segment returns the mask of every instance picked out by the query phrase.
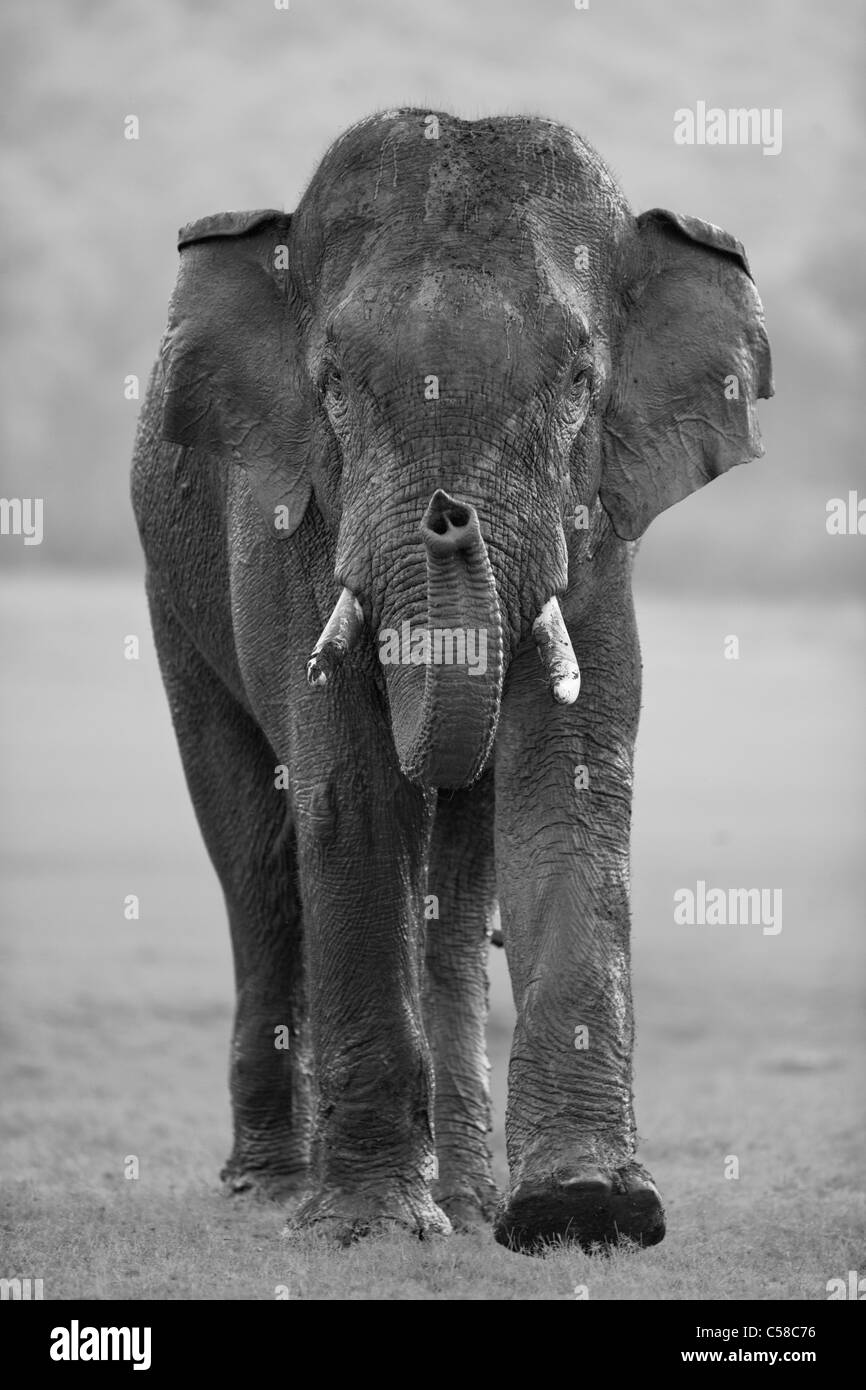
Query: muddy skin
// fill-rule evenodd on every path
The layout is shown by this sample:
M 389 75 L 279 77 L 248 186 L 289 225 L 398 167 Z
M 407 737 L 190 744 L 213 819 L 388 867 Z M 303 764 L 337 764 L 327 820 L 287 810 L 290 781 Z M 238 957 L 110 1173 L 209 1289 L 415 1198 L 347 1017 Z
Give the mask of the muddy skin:
M 761 307 L 741 245 L 715 226 L 658 209 L 636 218 L 598 155 L 571 130 L 537 118 L 457 119 L 440 113 L 437 140 L 427 138 L 430 112 L 406 109 L 362 120 L 329 149 L 294 212 L 220 213 L 184 228 L 169 322 L 141 415 L 131 482 L 159 660 L 191 798 L 227 903 L 238 995 L 229 1071 L 235 1142 L 222 1176 L 228 1192 L 300 1198 L 289 1229 L 317 1231 L 340 1244 L 396 1227 L 426 1238 L 488 1225 L 507 1248 L 533 1254 L 554 1238 L 597 1249 L 625 1236 L 650 1246 L 665 1234 L 660 1195 L 636 1158 L 628 868 L 633 756 L 640 703 L 640 661 L 631 594 L 633 545 L 656 514 L 728 469 L 761 454 L 755 401 L 773 392 Z M 490 922 L 498 902 L 517 1012 L 506 1119 L 509 1189 L 497 1194 L 489 1158 L 490 1102 L 484 1039 Z M 428 655 L 407 659 L 386 645 L 406 630 Z M 445 660 L 429 656 L 444 637 L 467 639 Z

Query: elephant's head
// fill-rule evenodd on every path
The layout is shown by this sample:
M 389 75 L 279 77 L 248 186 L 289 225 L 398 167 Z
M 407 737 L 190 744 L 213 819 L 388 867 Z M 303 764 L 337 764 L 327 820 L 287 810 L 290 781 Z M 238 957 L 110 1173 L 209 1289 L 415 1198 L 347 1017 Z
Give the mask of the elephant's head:
M 325 684 L 334 661 L 366 622 L 380 644 L 397 751 L 407 776 L 433 786 L 466 786 L 480 774 L 490 753 L 507 662 L 533 626 L 559 699 L 574 698 L 572 657 L 556 601 L 568 587 L 568 544 L 578 507 L 603 508 L 620 538 L 636 539 L 656 514 L 719 474 L 762 453 L 754 402 L 772 393 L 769 352 L 759 299 L 740 243 L 711 225 L 656 209 L 635 219 L 599 157 L 567 128 L 534 119 L 507 118 L 468 122 L 408 109 L 374 117 L 351 129 L 328 152 L 292 217 L 278 213 L 230 214 L 196 223 L 181 234 L 181 269 L 165 346 L 165 437 L 220 452 L 244 467 L 276 541 L 293 534 L 313 500 L 333 532 L 341 598 L 311 664 L 311 679 Z

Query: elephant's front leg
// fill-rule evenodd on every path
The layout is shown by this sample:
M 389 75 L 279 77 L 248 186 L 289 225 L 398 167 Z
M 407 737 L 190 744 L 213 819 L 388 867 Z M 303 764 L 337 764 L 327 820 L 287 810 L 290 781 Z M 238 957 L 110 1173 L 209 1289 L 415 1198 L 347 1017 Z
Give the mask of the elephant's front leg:
M 431 848 L 426 915 L 426 964 L 423 994 L 426 1031 L 433 1054 L 435 1073 L 435 1130 L 438 1173 L 434 1193 L 456 1228 L 464 1230 L 493 1219 L 498 1196 L 493 1180 L 488 1135 L 491 1128 L 491 1105 L 485 1035 L 488 998 L 487 962 L 489 921 L 495 898 L 493 835 L 493 777 L 489 774 L 469 790 L 440 793 Z
M 289 1229 L 317 1226 L 343 1243 L 395 1223 L 421 1235 L 450 1233 L 450 1222 L 431 1197 L 429 1184 L 434 1172 L 432 1121 L 432 1066 L 423 1028 L 420 998 L 420 955 L 427 847 L 433 815 L 433 797 L 400 778 L 385 729 L 378 739 L 372 714 L 355 707 L 353 747 L 342 765 L 323 741 L 316 756 L 314 739 L 308 746 L 295 796 L 299 862 L 307 938 L 317 1109 L 315 1144 L 317 1182 Z M 340 732 L 331 726 L 330 741 L 341 744 Z
M 627 1235 L 651 1245 L 664 1237 L 664 1218 L 658 1193 L 646 1171 L 635 1161 L 636 1135 L 632 1096 L 633 1019 L 630 983 L 629 920 L 629 840 L 633 750 L 640 700 L 640 660 L 630 601 L 623 600 L 619 612 L 570 630 L 584 679 L 576 706 L 555 706 L 546 690 L 535 651 L 526 648 L 516 660 L 504 703 L 497 745 L 496 859 L 504 935 L 518 1015 L 510 1063 L 506 1130 L 511 1185 L 496 1222 L 499 1242 L 531 1252 L 544 1240 L 559 1237 L 589 1245 Z

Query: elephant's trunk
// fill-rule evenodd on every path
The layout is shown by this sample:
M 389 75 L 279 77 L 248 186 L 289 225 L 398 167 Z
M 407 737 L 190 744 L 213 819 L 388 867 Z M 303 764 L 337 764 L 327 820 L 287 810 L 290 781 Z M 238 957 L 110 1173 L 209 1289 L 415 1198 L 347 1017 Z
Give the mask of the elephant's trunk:
M 453 788 L 471 785 L 483 770 L 492 745 L 499 714 L 503 673 L 503 644 L 500 613 L 493 574 L 475 510 L 437 490 L 420 525 L 427 565 L 427 596 L 425 622 L 416 628 L 404 621 L 399 631 L 384 628 L 379 632 L 380 654 L 385 670 L 394 741 L 402 769 L 411 780 L 426 785 Z
M 452 498 L 440 489 L 433 495 L 419 529 L 426 553 L 426 601 L 418 624 L 402 618 L 396 628 L 383 624 L 379 631 L 379 658 L 384 666 L 394 742 L 402 770 L 409 779 L 423 785 L 450 788 L 468 787 L 481 775 L 490 754 L 499 717 L 504 665 L 502 625 L 495 581 L 475 509 Z M 557 600 L 552 596 L 543 606 L 532 627 L 553 700 L 561 704 L 574 704 L 580 688 L 580 673 Z M 350 589 L 345 587 L 306 667 L 309 684 L 323 688 L 361 633 L 364 620 L 359 602 Z

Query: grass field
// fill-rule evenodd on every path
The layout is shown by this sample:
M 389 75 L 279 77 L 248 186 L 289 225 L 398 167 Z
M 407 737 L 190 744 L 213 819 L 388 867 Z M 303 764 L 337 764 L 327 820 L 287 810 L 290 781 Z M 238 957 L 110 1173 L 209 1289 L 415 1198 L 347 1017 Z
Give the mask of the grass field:
M 666 1197 L 669 1237 L 656 1249 L 590 1257 L 566 1249 L 535 1260 L 503 1252 L 488 1235 L 431 1243 L 387 1237 L 346 1251 L 281 1242 L 278 1209 L 221 1197 L 216 1176 L 229 1144 L 227 1057 L 231 1010 L 231 970 L 222 901 L 188 804 L 157 671 L 139 582 L 111 576 L 48 577 L 6 579 L 0 599 L 4 671 L 0 758 L 5 827 L 2 843 L 2 1148 L 0 1154 L 0 1276 L 43 1278 L 45 1298 L 273 1299 L 281 1285 L 291 1298 L 463 1299 L 571 1299 L 582 1285 L 593 1299 L 824 1299 L 828 1279 L 866 1268 L 866 1200 L 864 1196 L 863 681 L 864 618 L 854 607 L 754 604 L 741 598 L 639 602 L 646 674 L 633 845 L 634 954 L 638 1035 L 637 1100 L 643 1155 Z M 674 925 L 673 892 L 702 880 L 711 885 L 782 888 L 783 930 Z M 492 958 L 493 1011 L 490 1029 L 499 1174 L 504 1176 L 502 1125 L 511 1005 L 502 953 Z M 140 660 L 125 661 L 122 641 L 131 633 L 141 638 Z M 740 637 L 740 660 L 721 656 L 728 634 Z M 124 919 L 124 898 L 139 895 L 140 920 Z M 139 1179 L 123 1178 L 128 1155 L 139 1160 Z M 725 1179 L 730 1155 L 739 1161 L 739 1179 Z

